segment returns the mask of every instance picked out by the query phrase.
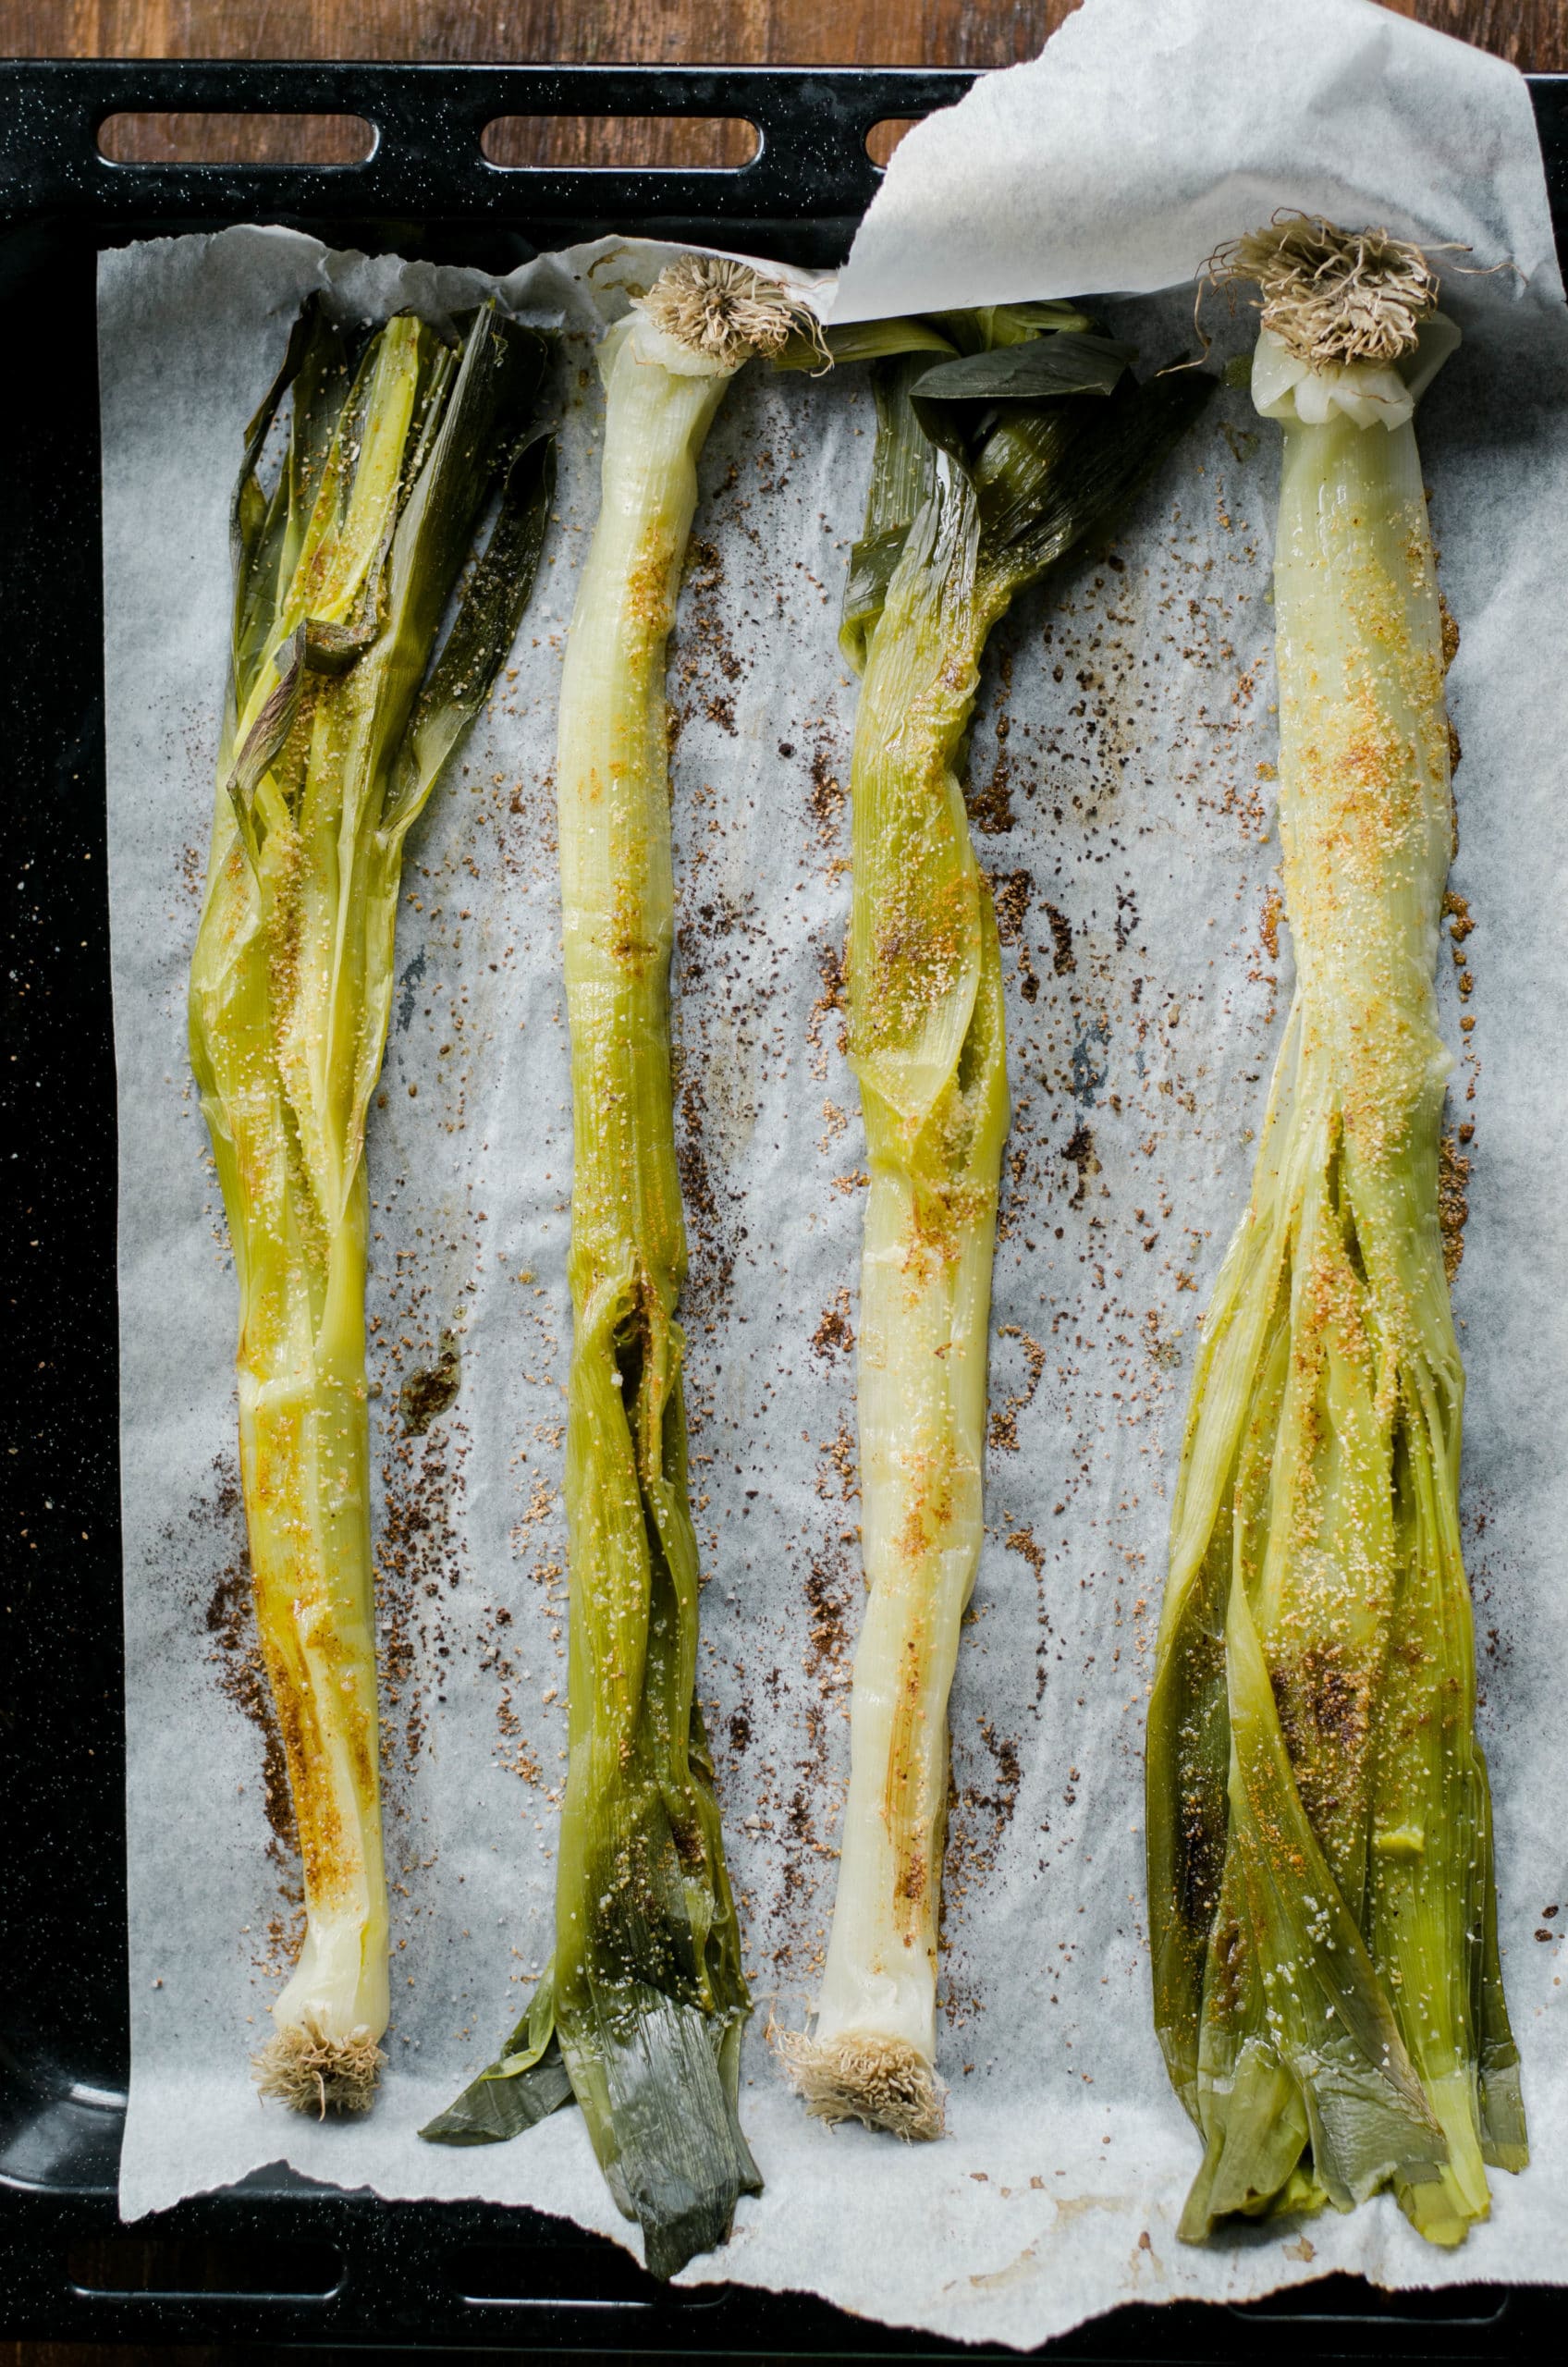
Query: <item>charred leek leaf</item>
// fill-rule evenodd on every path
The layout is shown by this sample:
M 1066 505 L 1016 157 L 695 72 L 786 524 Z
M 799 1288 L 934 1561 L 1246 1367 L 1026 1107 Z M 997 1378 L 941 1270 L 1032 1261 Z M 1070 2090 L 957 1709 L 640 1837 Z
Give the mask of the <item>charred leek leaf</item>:
M 1033 341 L 1047 330 L 1089 331 L 1094 327 L 1089 316 L 1070 303 L 1043 301 L 1031 304 L 986 308 L 924 319 L 906 317 L 828 326 L 810 336 L 798 332 L 790 335 L 771 360 L 773 368 L 821 372 L 826 362 L 837 366 L 881 361 L 907 353 L 949 356 Z
M 988 632 L 1018 593 L 1129 499 L 1202 409 L 1212 382 L 1188 374 L 1137 387 L 1127 375 L 1127 350 L 1076 327 L 1018 343 L 1015 320 L 995 314 L 941 321 L 953 344 L 993 347 L 925 372 L 922 356 L 903 356 L 878 368 L 878 434 L 866 533 L 853 558 L 841 642 L 864 667 L 852 759 L 853 894 L 850 948 L 850 1057 L 860 1085 L 871 1172 L 860 1289 L 859 1399 L 863 1551 L 870 1590 L 851 1691 L 851 1767 L 835 1911 L 815 2032 L 783 2042 L 792 2078 L 811 2110 L 830 2120 L 854 2116 L 910 2139 L 938 2136 L 944 2114 L 935 2067 L 937 1950 L 948 1771 L 948 1699 L 981 1542 L 988 1315 L 999 1170 L 1009 1118 L 1001 969 L 994 910 L 971 842 L 958 768 Z M 1025 383 L 1049 395 L 998 394 Z
M 552 1965 L 534 1993 L 528 2009 L 508 2040 L 497 2060 L 470 2083 L 450 2106 L 419 2132 L 429 2140 L 462 2145 L 501 2141 L 535 2124 L 572 2100 L 572 2087 L 555 2031 L 554 1968 Z
M 1519 2169 L 1528 2158 L 1517 2063 L 1500 1979 L 1488 1774 L 1475 1732 L 1474 1646 L 1457 1508 L 1463 1385 L 1439 1230 L 1439 1130 L 1449 1057 L 1438 1033 L 1433 972 L 1452 824 L 1439 601 L 1412 410 L 1444 334 L 1425 259 L 1398 242 L 1292 220 L 1242 242 L 1235 267 L 1266 291 L 1254 398 L 1285 437 L 1275 578 L 1280 728 L 1280 816 L 1298 977 L 1243 1220 L 1224 1263 L 1204 1328 L 1175 1506 L 1147 1748 L 1148 1861 L 1157 2023 L 1171 2077 L 1206 2144 L 1180 2232 L 1199 2240 L 1231 2214 L 1358 2203 L 1385 2185 L 1428 2241 L 1452 2246 L 1489 2208 L 1486 2165 Z
M 282 1732 L 303 1858 L 306 1930 L 298 1968 L 273 2007 L 276 2034 L 257 2065 L 263 2090 L 309 2112 L 371 2102 L 387 2017 L 386 1907 L 380 1822 L 363 1308 L 367 1217 L 364 1122 L 387 1033 L 402 845 L 441 768 L 483 703 L 524 609 L 547 517 L 553 447 L 519 442 L 543 370 L 543 341 L 484 307 L 451 342 L 410 314 L 392 319 L 356 353 L 315 302 L 296 322 L 281 373 L 250 427 L 231 521 L 235 585 L 231 666 L 209 874 L 190 986 L 190 1049 L 225 1199 L 241 1294 L 239 1364 L 241 1466 L 260 1639 Z M 496 511 L 489 541 L 434 669 L 439 628 L 487 505 Z M 269 493 L 259 475 L 263 448 L 287 397 L 291 411 L 279 477 Z
M 1041 336 L 959 356 L 926 370 L 918 389 L 922 401 L 1039 400 L 1079 394 L 1109 393 L 1134 361 L 1136 349 L 1086 330 L 1073 333 Z

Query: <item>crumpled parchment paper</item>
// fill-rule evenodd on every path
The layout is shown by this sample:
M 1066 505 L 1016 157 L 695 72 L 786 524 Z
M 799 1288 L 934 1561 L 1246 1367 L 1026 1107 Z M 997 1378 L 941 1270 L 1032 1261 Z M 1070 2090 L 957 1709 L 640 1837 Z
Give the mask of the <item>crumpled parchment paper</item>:
M 742 2113 L 767 2185 L 694 2278 L 811 2289 L 854 2312 L 972 2340 L 1029 2345 L 1127 2300 L 1243 2297 L 1354 2268 L 1392 2286 L 1560 2275 L 1568 2196 L 1561 1144 L 1568 354 L 1524 85 L 1509 68 L 1354 0 L 1091 0 L 1035 63 L 985 82 L 900 150 L 837 293 L 839 318 L 1054 292 L 1107 293 L 1149 367 L 1193 348 L 1192 276 L 1219 239 L 1282 203 L 1460 241 L 1477 274 L 1451 278 L 1467 341 L 1423 407 L 1444 590 L 1464 635 L 1451 679 L 1470 993 L 1443 964 L 1453 1123 L 1471 1124 L 1468 1224 L 1454 1289 L 1469 1370 L 1464 1517 L 1493 1775 L 1504 1956 L 1537 2159 L 1494 2183 L 1494 2218 L 1454 2256 L 1420 2245 L 1387 2198 L 1348 2218 L 1270 2223 L 1200 2252 L 1174 2226 L 1197 2146 L 1164 2077 L 1150 2023 L 1139 1787 L 1145 1692 L 1196 1322 L 1235 1222 L 1292 981 L 1280 931 L 1269 565 L 1277 440 L 1228 388 L 1110 544 L 1021 602 L 993 641 L 971 754 L 971 798 L 1005 938 L 1014 1119 L 997 1256 L 987 1542 L 954 1699 L 939 2067 L 950 2086 L 949 2137 L 906 2148 L 807 2122 L 766 2044 L 769 2018 L 799 2023 L 815 1992 L 847 1772 L 847 1691 L 858 1613 L 852 1333 L 864 1154 L 841 1053 L 853 689 L 834 640 L 848 546 L 859 528 L 875 418 L 865 378 L 741 375 L 712 435 L 673 653 L 679 1128 L 692 1236 L 687 1303 L 694 1500 L 705 1568 L 701 1686 L 756 1999 Z M 569 1080 L 554 863 L 553 712 L 566 625 L 596 497 L 601 401 L 590 346 L 661 259 L 628 245 L 545 258 L 503 284 L 523 316 L 559 329 L 560 477 L 555 521 L 532 607 L 487 713 L 410 850 L 398 942 L 398 997 L 368 1150 L 394 2017 L 384 2091 L 365 2120 L 319 2127 L 257 2104 L 248 2057 L 299 1929 L 281 1760 L 253 1651 L 235 1460 L 235 1286 L 185 1049 L 184 990 L 209 830 L 228 616 L 226 512 L 245 423 L 313 286 L 361 319 L 411 303 L 439 311 L 481 293 L 479 275 L 333 254 L 279 231 L 241 229 L 105 254 L 100 275 L 112 915 L 122 1189 L 119 1191 L 133 2082 L 122 2168 L 128 2219 L 275 2165 L 387 2196 L 482 2196 L 563 2214 L 630 2243 L 570 2110 L 509 2145 L 435 2148 L 413 2132 L 493 2054 L 550 1950 L 556 1819 L 565 1758 L 565 1537 L 558 1500 L 569 1325 Z M 423 1434 L 409 1434 L 401 1392 L 455 1352 L 458 1395 Z M 1217 362 L 1246 346 L 1246 321 L 1210 302 Z

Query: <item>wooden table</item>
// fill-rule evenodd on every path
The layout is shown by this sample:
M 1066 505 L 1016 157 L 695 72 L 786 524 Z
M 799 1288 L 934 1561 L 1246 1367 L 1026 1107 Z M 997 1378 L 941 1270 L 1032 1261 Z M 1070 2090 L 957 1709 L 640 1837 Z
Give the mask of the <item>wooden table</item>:
M 0 0 L 0 55 L 195 58 L 281 56 L 531 62 L 814 63 L 998 67 L 1034 56 L 1076 0 Z M 663 125 L 521 127 L 494 149 L 498 162 L 570 161 L 717 164 L 740 162 L 748 151 L 740 127 Z M 276 160 L 287 154 L 340 162 L 357 152 L 330 127 L 193 118 L 128 122 L 113 148 L 123 158 L 182 155 L 216 161 Z M 1568 71 L 1568 6 L 1563 0 L 1390 0 L 1396 11 L 1492 50 L 1528 71 Z M 0 2342 L 0 2367 L 221 2367 L 235 2353 L 218 2349 Z M 311 2353 L 361 2363 L 368 2352 Z
M 0 55 L 61 55 L 180 58 L 276 56 L 533 62 L 816 63 L 998 67 L 1033 56 L 1077 0 L 0 0 Z M 746 128 L 668 123 L 521 126 L 491 148 L 496 161 L 719 165 L 743 162 L 751 144 Z M 350 160 L 356 153 L 351 127 L 246 118 L 127 119 L 108 145 L 123 160 L 184 155 L 207 161 Z M 1568 71 L 1568 0 L 1388 0 L 1398 12 L 1488 47 L 1528 70 Z

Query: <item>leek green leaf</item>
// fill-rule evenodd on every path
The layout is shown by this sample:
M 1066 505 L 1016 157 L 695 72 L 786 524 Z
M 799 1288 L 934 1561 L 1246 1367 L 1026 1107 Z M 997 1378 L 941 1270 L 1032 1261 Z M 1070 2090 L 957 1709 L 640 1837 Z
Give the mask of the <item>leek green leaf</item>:
M 904 318 L 827 326 L 821 334 L 822 342 L 797 330 L 769 362 L 772 369 L 820 372 L 829 363 L 836 366 L 869 362 L 914 351 L 925 355 L 950 355 L 955 349 L 940 330 L 917 318 Z
M 842 607 L 839 645 L 858 673 L 864 671 L 872 631 L 882 609 L 889 582 L 913 519 L 929 495 L 931 464 L 929 438 L 911 401 L 911 391 L 927 366 L 924 356 L 914 353 L 880 365 L 871 373 L 878 422 L 863 533 L 852 547 Z
M 457 2144 L 476 2144 L 508 2140 L 573 2100 L 571 2083 L 555 2032 L 553 1966 L 541 1981 L 523 2017 L 508 2040 L 497 2061 L 482 2072 L 449 2106 L 418 2132 L 428 2140 Z
M 939 330 L 960 353 L 971 354 L 1023 342 L 1045 332 L 1094 330 L 1096 325 L 1089 315 L 1073 303 L 1051 300 L 1035 300 L 1017 304 L 989 306 L 938 313 L 927 316 L 930 325 Z
M 980 563 L 983 574 L 1006 587 L 1009 599 L 1094 534 L 1106 532 L 1196 421 L 1215 392 L 1211 376 L 1194 371 L 1156 376 L 1138 386 L 1126 379 L 1108 397 L 1052 405 L 1010 405 L 991 425 L 972 463 L 981 521 Z
M 921 401 L 1036 400 L 1060 396 L 1109 392 L 1135 359 L 1135 348 L 1087 331 L 1062 331 L 960 356 L 927 369 L 914 389 Z

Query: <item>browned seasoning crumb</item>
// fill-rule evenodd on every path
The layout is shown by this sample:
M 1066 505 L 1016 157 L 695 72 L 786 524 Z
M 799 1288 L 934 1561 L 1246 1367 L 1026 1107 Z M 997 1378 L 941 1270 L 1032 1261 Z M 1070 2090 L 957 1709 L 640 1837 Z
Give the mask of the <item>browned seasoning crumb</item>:
M 1037 1582 L 1043 1582 L 1046 1564 L 1046 1550 L 1040 1546 L 1029 1526 L 1021 1524 L 1011 1526 L 1005 1539 L 1008 1549 L 1019 1554 L 1032 1570 Z
M 1279 926 L 1284 911 L 1282 896 L 1277 889 L 1271 888 L 1266 898 L 1259 935 L 1270 961 L 1279 961 Z
M 823 1029 L 828 1016 L 836 1012 L 840 1017 L 837 1046 L 840 1058 L 847 1054 L 847 977 L 843 952 L 836 945 L 828 944 L 818 948 L 818 965 L 822 987 L 809 1014 L 804 1037 L 812 1051 L 812 1073 L 820 1080 L 827 1075 L 827 1053 L 823 1042 Z
M 998 935 L 1001 943 L 1011 945 L 1020 941 L 1033 890 L 1032 875 L 1027 869 L 991 875 L 990 883 L 997 916 Z
M 1466 1190 L 1472 1160 L 1459 1149 L 1454 1134 L 1444 1134 L 1439 1145 L 1439 1215 L 1442 1237 L 1445 1271 L 1450 1284 L 1453 1282 L 1464 1255 L 1464 1230 L 1469 1214 Z M 1467 1138 L 1473 1134 L 1473 1128 L 1464 1129 Z
M 853 1645 L 850 1625 L 846 1564 L 841 1555 L 814 1559 L 805 1587 L 811 1617 L 806 1660 L 807 1674 L 816 1677 L 846 1662 Z
M 460 1352 L 456 1335 L 448 1329 L 441 1331 L 437 1356 L 430 1366 L 417 1367 L 407 1376 L 398 1393 L 398 1405 L 404 1434 L 410 1437 L 423 1435 L 456 1401 L 460 1386 Z
M 681 1318 L 688 1328 L 715 1329 L 729 1304 L 734 1281 L 735 1253 L 726 1238 L 706 1147 L 707 1103 L 704 1082 L 707 1063 L 701 1060 L 680 1060 L 678 1069 L 676 1158 L 688 1234 L 690 1261 L 681 1296 Z M 688 974 L 696 957 L 692 950 L 695 931 L 689 922 L 679 930 L 683 975 Z
M 983 835 L 1002 835 L 1015 828 L 1017 820 L 1011 803 L 1011 760 L 1008 743 L 1011 728 L 1007 705 L 1011 695 L 1013 666 L 1011 652 L 1004 652 L 999 657 L 993 707 L 997 754 L 989 778 L 984 782 L 970 779 L 964 786 L 965 804 L 972 828 Z
M 733 687 L 749 668 L 737 653 L 725 624 L 723 613 L 724 566 L 717 543 L 694 535 L 688 546 L 683 587 L 685 597 L 674 677 L 682 696 L 670 696 L 666 712 L 668 752 L 672 756 L 682 728 L 698 704 L 709 719 L 732 737 L 737 733 Z
M 990 881 L 996 911 L 998 937 L 1003 945 L 1018 947 L 1021 990 L 1024 1000 L 1031 1003 L 1037 1000 L 1041 986 L 1023 931 L 1033 890 L 1032 874 L 1025 868 L 1012 872 L 994 875 Z
M 256 1731 L 262 1744 L 262 1808 L 270 1832 L 265 1852 L 275 1870 L 277 1903 L 251 1940 L 259 1942 L 253 1968 L 271 1982 L 286 1978 L 297 1956 L 303 1928 L 303 1897 L 297 1830 L 281 1727 L 275 1709 L 256 1627 L 251 1577 L 237 1466 L 231 1454 L 214 1458 L 213 1493 L 190 1507 L 190 1522 L 214 1532 L 214 1541 L 227 1559 L 195 1606 L 212 1644 L 210 1660 L 220 1692 Z
M 827 742 L 820 742 L 814 752 L 811 761 L 811 789 L 808 799 L 808 809 L 816 826 L 818 841 L 825 847 L 836 842 L 839 835 L 845 795 L 839 777 L 832 767 L 830 750 Z
M 420 1439 L 397 1432 L 387 1438 L 383 1457 L 384 1517 L 375 1542 L 379 1657 L 383 1691 L 382 1749 L 385 1772 L 413 1767 L 422 1750 L 431 1712 L 425 1687 L 440 1690 L 450 1650 L 442 1616 L 444 1599 L 459 1582 L 461 1564 L 453 1515 L 455 1499 L 463 1492 L 468 1442 L 463 1424 L 454 1421 Z
M 1033 1404 L 1047 1363 L 1047 1352 L 1040 1343 L 1013 1324 L 1000 1327 L 998 1337 L 1020 1339 L 1026 1362 L 1026 1374 L 1023 1389 L 1009 1395 L 993 1406 L 988 1434 L 993 1451 L 1015 1453 L 1019 1452 L 1018 1417 Z
M 950 2027 L 971 2020 L 981 2002 L 956 1955 L 949 1947 L 949 1925 L 960 1919 L 970 1890 L 991 1880 L 1014 1812 L 1023 1774 L 1020 1743 L 1016 1737 L 998 1735 L 991 1722 L 981 1715 L 974 1722 L 989 1767 L 983 1761 L 961 1782 L 955 1766 L 949 1772 L 939 1928 L 944 1970 L 938 2003 Z
M 1069 1207 L 1081 1207 L 1085 1198 L 1089 1178 L 1100 1172 L 1100 1163 L 1096 1150 L 1093 1133 L 1087 1124 L 1080 1120 L 1064 1149 L 1062 1156 L 1077 1171 L 1077 1181 L 1069 1200 Z
M 241 1541 L 235 1559 L 216 1576 L 205 1611 L 205 1625 L 214 1645 L 212 1660 L 220 1691 L 257 1731 L 263 1745 L 263 1805 L 272 1836 L 268 1854 L 292 1856 L 299 1844 L 283 1742 L 257 1635 L 249 1551 Z M 238 1481 L 220 1466 L 220 1487 L 215 1509 L 221 1518 L 232 1518 L 239 1506 Z M 240 1539 L 244 1533 L 242 1516 L 236 1525 Z
M 1070 922 L 1053 904 L 1047 902 L 1044 907 L 1051 932 L 1053 943 L 1053 966 L 1056 975 L 1075 972 L 1077 965 L 1072 945 L 1072 933 Z
M 813 1352 L 825 1360 L 836 1355 L 847 1355 L 853 1349 L 854 1334 L 850 1318 L 850 1293 L 847 1286 L 840 1288 L 831 1305 L 824 1310 L 811 1342 Z
M 859 1494 L 859 1474 L 857 1443 L 846 1417 L 841 1417 L 834 1440 L 820 1442 L 820 1453 L 826 1459 L 829 1470 L 819 1471 L 815 1484 L 817 1496 L 829 1501 L 835 1496 L 846 1502 Z

